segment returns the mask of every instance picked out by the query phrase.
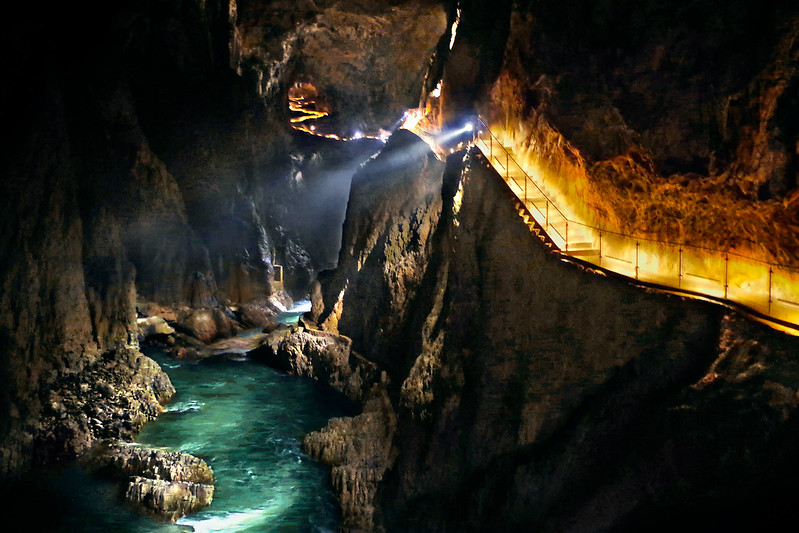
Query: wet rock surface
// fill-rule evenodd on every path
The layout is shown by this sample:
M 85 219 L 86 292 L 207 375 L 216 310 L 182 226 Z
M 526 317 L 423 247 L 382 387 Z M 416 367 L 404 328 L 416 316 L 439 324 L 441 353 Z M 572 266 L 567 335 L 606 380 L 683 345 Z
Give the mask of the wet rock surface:
M 393 441 L 397 425 L 395 412 L 388 395 L 385 383 L 374 385 L 366 394 L 363 400 L 363 412 L 354 417 L 332 419 L 323 430 L 310 433 L 303 439 L 303 447 L 307 453 L 324 464 L 331 466 L 331 482 L 338 495 L 343 517 L 342 527 L 349 529 L 371 529 L 375 526 L 374 517 L 375 511 L 374 504 L 376 493 L 386 471 L 392 464 L 395 452 Z
M 191 309 L 181 313 L 176 322 L 176 328 L 195 338 L 203 343 L 207 344 L 221 338 L 228 338 L 233 336 L 240 330 L 238 321 L 231 312 L 223 308 L 216 307 L 212 308 Z
M 250 353 L 252 357 L 293 375 L 304 376 L 328 383 L 352 400 L 363 400 L 373 384 L 382 382 L 386 377 L 376 364 L 367 360 L 351 349 L 353 343 L 349 338 L 328 332 L 300 327 L 292 327 L 279 329 L 263 337 L 257 350 Z
M 183 516 L 196 511 L 211 504 L 213 497 L 214 489 L 213 485 L 187 482 L 170 482 L 158 479 L 152 479 L 135 476 L 131 480 L 125 493 L 125 499 L 128 503 L 142 507 L 158 517 L 174 521 Z
M 203 460 L 189 454 L 150 448 L 133 443 L 117 441 L 108 441 L 98 444 L 84 461 L 87 468 L 93 471 L 115 479 L 126 479 L 133 476 L 137 476 L 168 481 L 184 481 L 196 483 L 213 484 L 214 480 L 213 473 L 209 466 Z
M 133 349 L 108 354 L 81 369 L 70 369 L 53 376 L 53 386 L 47 393 L 40 422 L 35 433 L 34 447 L 38 464 L 60 459 L 73 458 L 83 453 L 100 440 L 110 438 L 131 439 L 147 421 L 154 419 L 162 410 L 162 405 L 170 399 L 175 391 L 168 377 L 156 362 Z
M 208 505 L 212 502 L 214 490 L 214 479 L 212 470 L 203 460 L 189 454 L 148 448 L 133 444 L 115 441 L 101 443 L 82 461 L 85 467 L 95 474 L 125 482 L 124 495 L 125 501 L 161 518 L 174 521 L 178 518 Z

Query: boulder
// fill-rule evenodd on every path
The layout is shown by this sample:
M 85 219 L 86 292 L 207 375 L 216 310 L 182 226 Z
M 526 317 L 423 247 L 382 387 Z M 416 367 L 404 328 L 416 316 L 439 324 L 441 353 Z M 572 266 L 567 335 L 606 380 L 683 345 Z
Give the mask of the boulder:
M 93 471 L 114 479 L 126 479 L 132 476 L 138 476 L 169 481 L 185 481 L 204 484 L 210 484 L 214 482 L 213 472 L 204 460 L 185 453 L 156 449 L 131 443 L 112 441 L 103 443 L 95 447 L 86 459 L 87 466 Z
M 267 337 L 267 333 L 260 332 L 250 335 L 219 340 L 195 353 L 197 358 L 202 358 L 222 356 L 243 356 L 259 349 L 262 344 Z
M 383 383 L 387 378 L 377 365 L 365 359 L 359 354 L 351 349 L 352 341 L 346 337 L 328 332 L 296 327 L 288 328 L 282 327 L 265 336 L 260 342 L 260 348 L 252 352 L 253 357 L 292 375 L 303 376 L 326 382 L 349 398 L 362 401 L 374 383 Z
M 235 316 L 230 312 L 225 309 L 217 307 L 213 308 L 203 308 L 190 310 L 181 314 L 177 322 L 177 328 L 207 344 L 219 338 L 228 338 L 236 334 L 239 329 Z
M 268 301 L 258 302 L 260 301 L 253 301 L 240 305 L 237 309 L 237 314 L 240 321 L 248 328 L 263 328 L 275 324 L 273 319 L 279 310 Z
M 198 359 L 202 358 L 201 353 L 207 345 L 195 337 L 179 332 L 173 337 L 175 341 L 174 345 L 169 348 L 169 352 L 171 356 L 177 359 Z
M 137 324 L 139 328 L 139 340 L 141 341 L 149 337 L 160 335 L 173 335 L 175 331 L 164 319 L 158 316 L 152 316 L 144 318 L 137 318 Z
M 172 307 L 167 307 L 154 302 L 136 302 L 136 309 L 140 316 L 145 317 L 152 317 L 157 316 L 162 318 L 168 322 L 175 322 L 178 318 L 180 311 L 180 309 Z
M 151 448 L 130 443 L 111 441 L 99 444 L 84 459 L 84 465 L 89 471 L 104 477 L 120 481 L 127 481 L 124 491 L 124 497 L 127 502 L 155 516 L 173 521 L 180 517 L 210 504 L 214 493 L 214 477 L 211 469 L 204 460 L 189 454 Z
M 214 490 L 214 485 L 189 482 L 172 482 L 135 476 L 129 481 L 125 495 L 125 500 L 130 503 L 141 507 L 148 512 L 171 521 L 175 521 L 182 516 L 196 511 L 212 502 Z

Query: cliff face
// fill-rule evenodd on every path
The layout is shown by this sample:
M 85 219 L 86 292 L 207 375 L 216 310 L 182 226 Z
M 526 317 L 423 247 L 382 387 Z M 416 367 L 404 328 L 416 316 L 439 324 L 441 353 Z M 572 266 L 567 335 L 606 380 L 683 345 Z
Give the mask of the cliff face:
M 389 392 L 397 422 L 393 440 L 396 457 L 372 493 L 379 523 L 386 527 L 466 528 L 513 527 L 597 529 L 656 523 L 654 517 L 671 516 L 678 524 L 709 504 L 735 508 L 730 502 L 751 501 L 752 516 L 770 505 L 742 480 L 730 483 L 730 474 L 777 479 L 792 462 L 777 467 L 772 456 L 783 446 L 796 446 L 794 366 L 789 357 L 798 347 L 793 339 L 731 317 L 712 305 L 649 292 L 616 279 L 592 275 L 547 253 L 517 215 L 504 185 L 479 156 L 452 155 L 443 174 L 422 169 L 424 156 L 417 160 L 415 179 L 403 172 L 381 174 L 381 185 L 373 184 L 369 166 L 354 180 L 338 269 L 323 284 L 328 323 L 353 339 L 353 349 L 377 361 L 391 377 Z M 690 508 L 680 508 L 685 498 L 696 500 Z M 392 157 L 384 152 L 371 168 Z M 369 441 L 368 433 L 349 437 Z

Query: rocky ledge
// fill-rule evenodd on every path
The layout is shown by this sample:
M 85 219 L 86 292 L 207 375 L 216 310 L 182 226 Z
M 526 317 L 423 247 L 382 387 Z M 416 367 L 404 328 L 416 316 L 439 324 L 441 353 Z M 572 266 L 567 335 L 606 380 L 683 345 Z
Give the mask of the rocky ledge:
M 35 434 L 35 451 L 38 462 L 43 463 L 53 460 L 74 458 L 84 453 L 98 441 L 110 438 L 131 439 L 146 422 L 155 418 L 162 410 L 161 405 L 170 399 L 175 391 L 172 383 L 156 362 L 131 348 L 107 353 L 76 368 L 68 368 L 52 375 L 53 386 L 44 399 L 43 415 Z
M 244 354 L 256 348 L 262 336 L 249 335 L 238 337 L 244 331 L 261 329 L 265 332 L 273 331 L 278 325 L 275 321 L 275 317 L 293 303 L 287 293 L 279 293 L 267 298 L 255 299 L 243 304 L 192 308 L 187 307 L 169 308 L 150 302 L 137 304 L 137 310 L 140 316 L 137 320 L 139 342 L 159 346 L 177 359 L 202 359 L 216 355 L 231 354 Z
M 88 470 L 98 475 L 123 482 L 124 499 L 128 503 L 157 517 L 172 521 L 208 505 L 212 502 L 214 491 L 214 478 L 212 470 L 205 461 L 189 454 L 155 449 L 134 444 L 115 441 L 108 441 L 98 445 L 84 458 L 84 463 Z
M 331 467 L 331 482 L 338 494 L 343 520 L 342 527 L 348 530 L 369 530 L 374 527 L 375 499 L 379 484 L 396 457 L 396 450 L 392 445 L 397 426 L 396 414 L 388 395 L 386 383 L 376 383 L 369 392 L 363 406 L 363 412 L 357 416 L 331 419 L 326 427 L 307 435 L 303 442 L 303 448 L 313 458 Z
M 360 401 L 365 399 L 373 384 L 384 382 L 388 379 L 375 363 L 368 361 L 352 349 L 352 341 L 348 337 L 299 326 L 275 330 L 263 339 L 259 348 L 251 353 L 252 357 L 293 375 L 308 377 L 328 383 L 351 399 Z

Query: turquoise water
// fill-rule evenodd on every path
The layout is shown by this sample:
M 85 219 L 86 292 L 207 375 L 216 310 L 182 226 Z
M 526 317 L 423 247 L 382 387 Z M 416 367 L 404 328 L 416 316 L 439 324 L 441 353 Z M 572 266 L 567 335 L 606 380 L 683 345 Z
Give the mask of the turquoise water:
M 311 304 L 310 300 L 307 299 L 296 302 L 294 306 L 286 311 L 278 314 L 275 318 L 276 323 L 287 325 L 290 324 L 296 324 L 301 316 L 305 313 L 311 310 Z
M 26 484 L 48 511 L 42 516 L 25 515 L 27 529 L 65 532 L 102 531 L 138 532 L 215 531 L 236 532 L 303 531 L 333 531 L 339 523 L 338 505 L 329 486 L 329 469 L 310 459 L 301 450 L 302 437 L 308 432 L 323 427 L 330 417 L 354 414 L 355 406 L 331 388 L 308 379 L 289 376 L 243 358 L 196 361 L 176 361 L 159 351 L 144 349 L 145 353 L 158 361 L 169 375 L 178 392 L 160 417 L 146 426 L 136 440 L 142 443 L 190 453 L 201 457 L 209 463 L 215 474 L 215 495 L 212 505 L 173 524 L 164 524 L 119 505 L 114 485 L 93 479 L 74 467 L 49 469 L 28 478 Z

